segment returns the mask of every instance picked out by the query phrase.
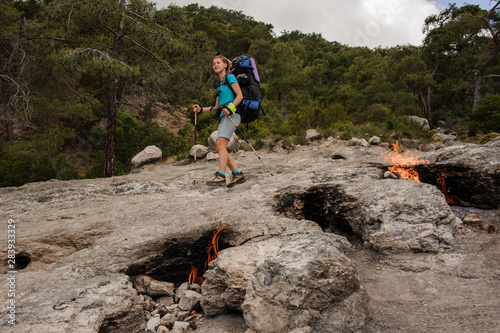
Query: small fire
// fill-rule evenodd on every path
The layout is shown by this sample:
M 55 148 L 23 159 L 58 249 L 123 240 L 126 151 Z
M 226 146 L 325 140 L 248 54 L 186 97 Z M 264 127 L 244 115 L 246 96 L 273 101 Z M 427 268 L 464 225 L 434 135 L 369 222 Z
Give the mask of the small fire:
M 419 165 L 424 163 L 429 164 L 429 161 L 420 159 L 420 156 L 410 156 L 408 152 L 402 152 L 399 146 L 398 140 L 392 145 L 391 152 L 382 154 L 382 157 L 385 162 L 392 165 L 392 166 L 388 168 L 389 171 L 400 176 L 400 178 L 408 180 L 413 180 L 420 183 L 419 175 L 417 171 L 413 169 Z
M 204 265 L 204 271 L 210 262 L 217 258 L 219 250 L 219 239 L 223 229 L 226 225 L 221 225 L 219 224 L 213 234 L 211 242 L 207 250 L 207 259 Z M 190 284 L 196 283 L 201 286 L 204 280 L 201 276 L 198 275 L 198 269 L 191 264 L 192 269 L 189 275 L 189 280 L 188 280 Z
M 437 186 L 444 195 L 446 200 L 446 203 L 451 204 L 463 204 L 469 206 L 471 206 L 469 204 L 459 199 L 458 197 L 449 195 L 446 188 L 446 182 L 444 177 L 439 177 L 441 178 L 437 178 Z

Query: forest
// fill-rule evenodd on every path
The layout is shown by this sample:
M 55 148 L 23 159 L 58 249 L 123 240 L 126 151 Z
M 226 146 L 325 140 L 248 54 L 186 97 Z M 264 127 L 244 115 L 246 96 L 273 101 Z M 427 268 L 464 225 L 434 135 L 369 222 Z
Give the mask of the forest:
M 258 149 L 278 139 L 288 139 L 296 143 L 304 143 L 304 132 L 312 127 L 325 135 L 334 135 L 346 139 L 376 135 L 389 142 L 405 139 L 429 142 L 436 127 L 442 127 L 455 134 L 463 141 L 479 143 L 482 138 L 500 130 L 500 2 L 491 0 L 491 8 L 483 9 L 476 5 L 451 5 L 437 15 L 429 16 L 422 27 L 424 38 L 421 46 L 403 45 L 387 48 L 354 47 L 325 39 L 321 34 L 286 31 L 277 36 L 271 24 L 259 22 L 241 12 L 195 4 L 157 9 L 154 3 L 144 0 L 30 0 L 26 1 L 0 0 L 0 186 L 20 186 L 26 183 L 54 179 L 92 178 L 128 174 L 132 169 L 131 158 L 150 144 L 162 149 L 164 158 L 171 157 L 175 160 L 186 158 L 194 140 L 194 120 L 191 107 L 195 101 L 207 107 L 213 104 L 216 81 L 212 68 L 212 57 L 221 53 L 230 59 L 243 54 L 254 58 L 260 74 L 264 113 L 261 119 L 241 128 Z M 155 121 L 159 112 L 181 112 L 187 121 L 175 132 Z M 214 114 L 203 114 L 197 121 L 198 142 L 203 142 L 218 125 Z M 431 126 L 429 133 L 404 120 L 408 114 L 426 118 Z

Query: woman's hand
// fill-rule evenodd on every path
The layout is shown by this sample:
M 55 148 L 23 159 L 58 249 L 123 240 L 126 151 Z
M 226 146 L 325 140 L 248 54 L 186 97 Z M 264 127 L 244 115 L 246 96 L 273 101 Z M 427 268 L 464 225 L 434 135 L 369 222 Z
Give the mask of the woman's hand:
M 194 104 L 193 107 L 193 112 L 196 113 L 201 113 L 202 111 L 202 107 L 200 105 L 196 104 Z
M 228 109 L 224 107 L 225 108 L 222 108 L 221 112 L 226 116 L 228 116 L 232 114 Z

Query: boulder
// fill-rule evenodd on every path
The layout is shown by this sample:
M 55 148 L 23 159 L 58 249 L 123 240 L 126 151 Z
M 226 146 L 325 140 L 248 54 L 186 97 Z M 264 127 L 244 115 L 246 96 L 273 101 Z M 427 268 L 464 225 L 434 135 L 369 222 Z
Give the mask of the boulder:
M 369 147 L 370 145 L 365 139 L 353 138 L 350 140 L 349 141 L 350 145 L 354 146 Z
M 209 152 L 209 148 L 202 145 L 194 145 L 190 150 L 189 155 L 193 157 L 194 159 L 195 155 L 195 151 L 196 153 L 196 158 L 199 159 L 205 158 Z
M 376 136 L 374 136 L 370 138 L 368 142 L 371 145 L 380 145 L 381 142 L 381 138 Z
M 132 160 L 132 164 L 133 164 L 135 168 L 137 168 L 145 164 L 153 162 L 161 159 L 162 157 L 162 153 L 161 149 L 153 145 L 147 147 L 142 151 L 135 156 Z
M 233 309 L 241 310 L 249 327 L 256 332 L 282 332 L 309 326 L 326 328 L 323 332 L 344 332 L 346 327 L 353 323 L 353 316 L 357 316 L 355 328 L 361 330 L 367 319 L 367 295 L 360 287 L 352 257 L 353 251 L 351 246 L 344 237 L 318 232 L 307 234 L 285 235 L 258 242 L 250 242 L 242 246 L 221 251 L 218 258 L 211 263 L 205 275 L 206 280 L 202 286 L 203 296 L 201 304 L 205 313 L 211 315 L 223 313 Z M 332 326 L 322 322 L 323 316 L 330 316 L 339 311 L 342 313 L 343 320 Z
M 457 137 L 455 135 L 440 133 L 435 133 L 434 135 L 433 133 L 433 138 L 442 140 L 443 141 L 453 141 L 457 140 Z
M 322 136 L 317 130 L 313 129 L 308 129 L 305 134 L 305 138 L 310 141 L 319 140 L 323 137 Z
M 407 116 L 406 119 L 410 122 L 417 124 L 420 128 L 426 131 L 429 131 L 430 129 L 429 123 L 427 119 L 425 118 L 420 117 L 416 116 Z
M 238 137 L 235 132 L 233 135 L 227 146 L 227 151 L 230 153 L 235 153 L 239 151 L 240 146 L 240 142 Z M 215 152 L 216 150 L 216 143 L 217 131 L 215 131 L 208 137 L 209 149 L 210 151 Z

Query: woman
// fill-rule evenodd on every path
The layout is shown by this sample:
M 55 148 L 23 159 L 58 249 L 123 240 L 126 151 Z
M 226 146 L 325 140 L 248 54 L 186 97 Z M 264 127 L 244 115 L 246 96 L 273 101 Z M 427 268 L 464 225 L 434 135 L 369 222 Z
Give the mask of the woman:
M 220 118 L 220 122 L 217 133 L 216 144 L 216 149 L 219 156 L 219 170 L 216 172 L 214 180 L 207 182 L 207 185 L 217 186 L 226 185 L 226 176 L 225 174 L 227 166 L 232 172 L 232 181 L 226 186 L 232 187 L 237 184 L 244 183 L 246 180 L 243 174 L 238 168 L 233 157 L 227 152 L 227 146 L 234 133 L 236 128 L 228 117 L 232 119 L 237 126 L 240 124 L 241 118 L 239 114 L 235 113 L 237 105 L 242 101 L 243 97 L 240 87 L 235 76 L 229 73 L 232 67 L 231 61 L 221 55 L 217 55 L 213 61 L 213 69 L 218 76 L 220 81 L 216 92 L 217 96 L 215 106 L 213 107 L 202 107 L 197 104 L 193 105 L 193 112 L 197 113 L 217 111 Z M 232 91 L 228 85 L 232 86 Z

